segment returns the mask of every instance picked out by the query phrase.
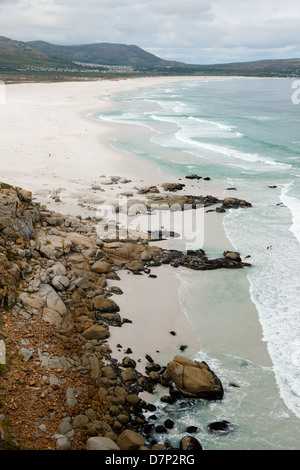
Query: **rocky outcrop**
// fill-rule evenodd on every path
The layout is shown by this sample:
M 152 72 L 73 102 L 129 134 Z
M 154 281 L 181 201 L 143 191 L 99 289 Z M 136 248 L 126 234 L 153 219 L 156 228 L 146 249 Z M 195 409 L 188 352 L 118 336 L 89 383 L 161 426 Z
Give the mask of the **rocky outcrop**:
M 223 387 L 220 380 L 205 362 L 193 361 L 181 356 L 175 356 L 173 360 L 167 365 L 167 369 L 164 374 L 164 378 L 172 382 L 173 385 L 183 396 L 193 398 L 199 398 L 211 400 L 219 400 L 223 398 Z
M 207 196 L 180 195 L 174 194 L 170 195 L 166 194 L 161 194 L 159 195 L 149 195 L 148 199 L 145 203 L 146 208 L 150 212 L 157 210 L 165 210 L 169 209 L 173 211 L 178 210 L 188 210 L 211 206 L 221 202 L 218 198 L 209 195 Z
M 139 448 L 144 446 L 145 442 L 144 438 L 142 435 L 131 430 L 125 430 L 119 437 L 118 441 L 117 439 L 117 444 L 121 450 L 138 450 Z
M 242 261 L 239 253 L 233 252 L 224 252 L 224 256 L 221 258 L 209 259 L 206 255 L 203 249 L 197 250 L 188 250 L 186 253 L 175 250 L 163 250 L 153 253 L 152 260 L 147 263 L 147 266 L 155 266 L 163 264 L 167 264 L 174 267 L 178 267 L 180 266 L 195 270 L 201 270 L 230 269 L 239 269 L 251 266 L 251 264 Z
M 222 207 L 226 209 L 232 209 L 243 208 L 252 207 L 252 204 L 244 200 L 243 200 L 236 198 L 230 197 L 226 197 L 222 202 Z
M 38 221 L 39 216 L 38 209 L 27 203 L 31 203 L 31 193 L 20 188 L 15 189 L 8 185 L 1 183 L 0 190 L 0 217 L 1 225 L 9 228 L 23 237 L 28 238 L 31 236 L 34 223 Z
M 204 450 L 203 449 L 199 441 L 195 438 L 191 436 L 186 436 L 182 438 L 180 442 L 180 450 L 184 451 L 195 452 L 202 450 Z
M 126 354 L 122 362 L 115 360 L 109 344 L 111 326 L 121 327 L 126 322 L 114 297 L 123 293 L 118 286 L 109 286 L 109 280 L 119 280 L 118 270 L 126 270 L 136 274 L 150 274 L 152 266 L 168 264 L 175 268 L 179 266 L 200 270 L 226 268 L 242 268 L 250 265 L 242 262 L 240 253 L 226 251 L 219 259 L 209 259 L 203 250 L 183 252 L 163 249 L 149 244 L 150 236 L 143 240 L 101 241 L 97 235 L 94 220 L 83 221 L 75 217 L 64 217 L 34 203 L 30 192 L 1 184 L 0 189 L 0 306 L 4 310 L 0 318 L 1 327 L 5 323 L 5 333 L 0 336 L 7 344 L 8 364 L 19 364 L 17 371 L 5 366 L 1 371 L 5 378 L 5 389 L 0 391 L 1 415 L 11 422 L 11 432 L 27 445 L 37 449 L 53 448 L 57 450 L 80 449 L 106 449 L 139 450 L 151 447 L 149 433 L 151 428 L 144 415 L 144 410 L 153 410 L 153 405 L 145 403 L 139 396 L 141 391 L 153 392 L 157 384 L 170 388 L 170 396 L 165 401 L 172 404 L 177 392 L 182 397 L 209 399 L 221 399 L 223 395 L 222 384 L 206 364 L 177 356 L 164 368 L 152 362 L 145 368 L 145 374 L 138 372 L 135 362 Z M 155 187 L 150 187 L 147 210 L 152 210 L 152 204 L 177 204 L 176 209 L 196 208 L 198 204 L 211 205 L 222 202 L 210 196 L 199 197 L 156 194 Z M 225 208 L 248 207 L 248 205 L 228 197 Z M 166 446 L 154 443 L 153 450 L 165 450 Z M 193 444 L 186 440 L 182 444 L 186 448 Z
M 180 183 L 164 183 L 160 186 L 166 191 L 172 191 L 170 192 L 181 190 L 183 189 L 185 185 Z

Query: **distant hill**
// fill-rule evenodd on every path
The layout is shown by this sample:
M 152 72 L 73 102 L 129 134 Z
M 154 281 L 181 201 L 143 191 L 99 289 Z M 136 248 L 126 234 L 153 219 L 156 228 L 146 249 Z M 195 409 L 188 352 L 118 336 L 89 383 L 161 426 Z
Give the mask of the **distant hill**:
M 203 71 L 211 72 L 215 72 L 227 74 L 236 74 L 247 75 L 256 74 L 254 75 L 262 74 L 266 74 L 270 75 L 274 74 L 279 75 L 288 75 L 293 74 L 300 75 L 300 59 L 297 58 L 293 59 L 261 60 L 249 62 L 242 62 L 223 64 L 216 64 L 210 65 L 200 66 Z
M 51 58 L 46 54 L 36 48 L 31 47 L 29 44 L 19 41 L 12 40 L 6 37 L 0 36 L 0 66 L 21 67 L 19 66 L 27 67 L 31 67 L 38 66 L 42 64 L 45 66 L 55 66 L 60 65 L 60 62 Z
M 64 68 L 64 72 L 75 74 L 77 66 L 78 77 L 81 72 L 90 73 L 89 64 L 99 65 L 99 74 L 106 72 L 100 65 L 108 67 L 119 66 L 126 66 L 138 73 L 158 74 L 205 75 L 231 75 L 254 76 L 300 76 L 300 59 L 289 59 L 265 60 L 224 64 L 201 65 L 187 64 L 181 62 L 169 61 L 160 58 L 146 51 L 135 45 L 100 43 L 64 46 L 66 45 L 57 45 L 42 41 L 33 41 L 27 42 L 17 41 L 0 36 L 0 70 L 10 70 L 12 74 L 17 70 L 26 68 L 32 70 L 49 68 L 59 72 L 59 68 Z M 84 65 L 75 65 L 73 63 L 79 63 Z
M 98 43 L 82 45 L 66 46 L 56 45 L 42 41 L 32 41 L 27 43 L 31 47 L 45 54 L 49 57 L 56 60 L 58 59 L 62 60 L 75 61 L 105 65 L 118 65 L 142 67 L 160 67 L 171 66 L 180 63 L 166 61 L 134 45 L 117 44 L 107 43 Z

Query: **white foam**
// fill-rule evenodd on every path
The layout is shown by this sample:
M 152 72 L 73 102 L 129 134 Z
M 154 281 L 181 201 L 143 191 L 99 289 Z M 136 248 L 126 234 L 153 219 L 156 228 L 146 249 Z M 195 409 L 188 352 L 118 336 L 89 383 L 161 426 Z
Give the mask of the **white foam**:
M 256 153 L 243 152 L 228 146 L 223 146 L 211 143 L 204 142 L 199 139 L 203 136 L 206 140 L 207 137 L 228 138 L 240 138 L 244 135 L 236 130 L 234 126 L 230 126 L 223 123 L 197 118 L 190 116 L 188 117 L 184 116 L 178 117 L 152 114 L 150 119 L 158 121 L 172 123 L 181 128 L 173 135 L 179 142 L 190 148 L 197 149 L 204 149 L 210 152 L 216 153 L 220 155 L 252 163 L 258 163 L 280 169 L 284 169 L 291 168 L 291 165 L 274 161 L 272 158 L 266 157 Z M 158 143 L 164 145 L 162 137 Z M 165 145 L 171 144 L 169 140 Z
M 270 205 L 269 201 L 256 204 L 250 212 L 240 211 L 230 211 L 224 218 L 225 230 L 233 246 L 237 247 L 241 253 L 250 254 L 252 267 L 247 272 L 250 284 L 250 295 L 257 308 L 263 331 L 264 339 L 267 343 L 270 356 L 274 365 L 274 371 L 281 396 L 289 408 L 300 418 L 300 330 L 299 299 L 300 245 L 288 229 L 291 220 L 290 213 L 284 208 Z M 271 249 L 266 248 L 272 245 Z
M 300 200 L 295 197 L 288 195 L 289 191 L 293 188 L 294 183 L 292 181 L 292 183 L 285 185 L 283 189 L 281 194 L 280 199 L 284 205 L 285 205 L 290 209 L 292 216 L 293 223 L 292 224 L 290 228 L 290 229 L 293 233 L 299 242 L 300 244 Z
M 135 125 L 136 125 L 150 129 L 151 131 L 155 132 L 155 131 L 149 124 L 144 121 L 140 120 L 139 116 L 133 113 L 126 113 L 122 114 L 119 114 L 115 116 L 113 115 L 101 115 L 100 113 L 97 117 L 98 120 L 102 120 L 107 122 L 124 124 Z
M 242 160 L 253 163 L 262 163 L 265 165 L 271 165 L 280 169 L 284 169 L 289 168 L 292 166 L 282 163 L 276 162 L 270 158 L 257 154 L 244 152 L 232 148 L 204 142 L 198 140 L 194 140 L 189 137 L 183 129 L 182 129 L 176 133 L 176 138 L 181 141 L 190 146 L 196 147 L 220 154 L 229 157 L 236 159 Z

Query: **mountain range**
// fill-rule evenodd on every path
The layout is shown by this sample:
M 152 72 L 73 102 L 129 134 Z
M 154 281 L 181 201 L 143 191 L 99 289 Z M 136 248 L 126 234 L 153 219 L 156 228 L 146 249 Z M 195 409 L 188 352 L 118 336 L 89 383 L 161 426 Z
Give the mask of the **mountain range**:
M 122 66 L 129 67 L 136 71 L 157 71 L 161 73 L 186 73 L 254 75 L 285 75 L 300 76 L 300 59 L 261 60 L 257 61 L 207 65 L 187 64 L 180 62 L 164 60 L 134 45 L 107 43 L 86 44 L 65 46 L 52 44 L 44 41 L 35 41 L 25 42 L 13 40 L 5 37 L 0 37 L 0 71 L 24 68 L 49 68 L 74 67 L 75 63 L 88 66 L 92 64 L 102 66 Z

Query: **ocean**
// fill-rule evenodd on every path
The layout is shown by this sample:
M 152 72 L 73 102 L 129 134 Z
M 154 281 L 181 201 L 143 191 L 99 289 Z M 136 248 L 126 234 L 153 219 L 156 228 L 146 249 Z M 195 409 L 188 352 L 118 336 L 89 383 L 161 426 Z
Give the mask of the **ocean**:
M 187 79 L 175 83 L 126 93 L 110 98 L 115 104 L 109 112 L 93 114 L 93 118 L 115 124 L 118 131 L 110 144 L 116 149 L 136 156 L 142 161 L 151 162 L 163 172 L 180 179 L 191 173 L 211 178 L 215 186 L 234 189 L 226 196 L 235 196 L 253 203 L 250 210 L 228 210 L 223 218 L 224 230 L 233 247 L 244 256 L 249 255 L 252 268 L 241 274 L 235 271 L 224 283 L 220 272 L 210 272 L 211 282 L 220 286 L 219 298 L 237 302 L 238 291 L 231 286 L 237 285 L 239 276 L 247 276 L 250 297 L 258 312 L 258 318 L 273 366 L 264 366 L 246 357 L 239 357 L 224 349 L 202 348 L 194 359 L 205 360 L 225 384 L 225 398 L 219 402 L 194 401 L 182 402 L 182 406 L 163 404 L 157 399 L 157 421 L 162 423 L 166 417 L 173 419 L 176 424 L 167 436 L 171 444 L 176 444 L 189 425 L 197 426 L 195 436 L 207 450 L 300 450 L 300 208 L 300 106 L 295 99 L 295 91 L 293 79 L 265 78 L 220 78 L 195 81 Z M 200 288 L 202 272 L 180 272 L 181 288 L 180 292 L 183 309 L 201 340 L 201 315 L 197 314 L 202 293 Z M 231 433 L 211 434 L 206 424 L 225 419 L 231 423 Z M 203 247 L 208 254 L 213 256 L 215 247 L 206 239 Z M 220 322 L 227 322 L 222 316 L 222 304 L 220 304 Z M 210 298 L 212 308 L 216 309 L 216 299 Z M 161 442 L 162 436 L 152 436 Z

